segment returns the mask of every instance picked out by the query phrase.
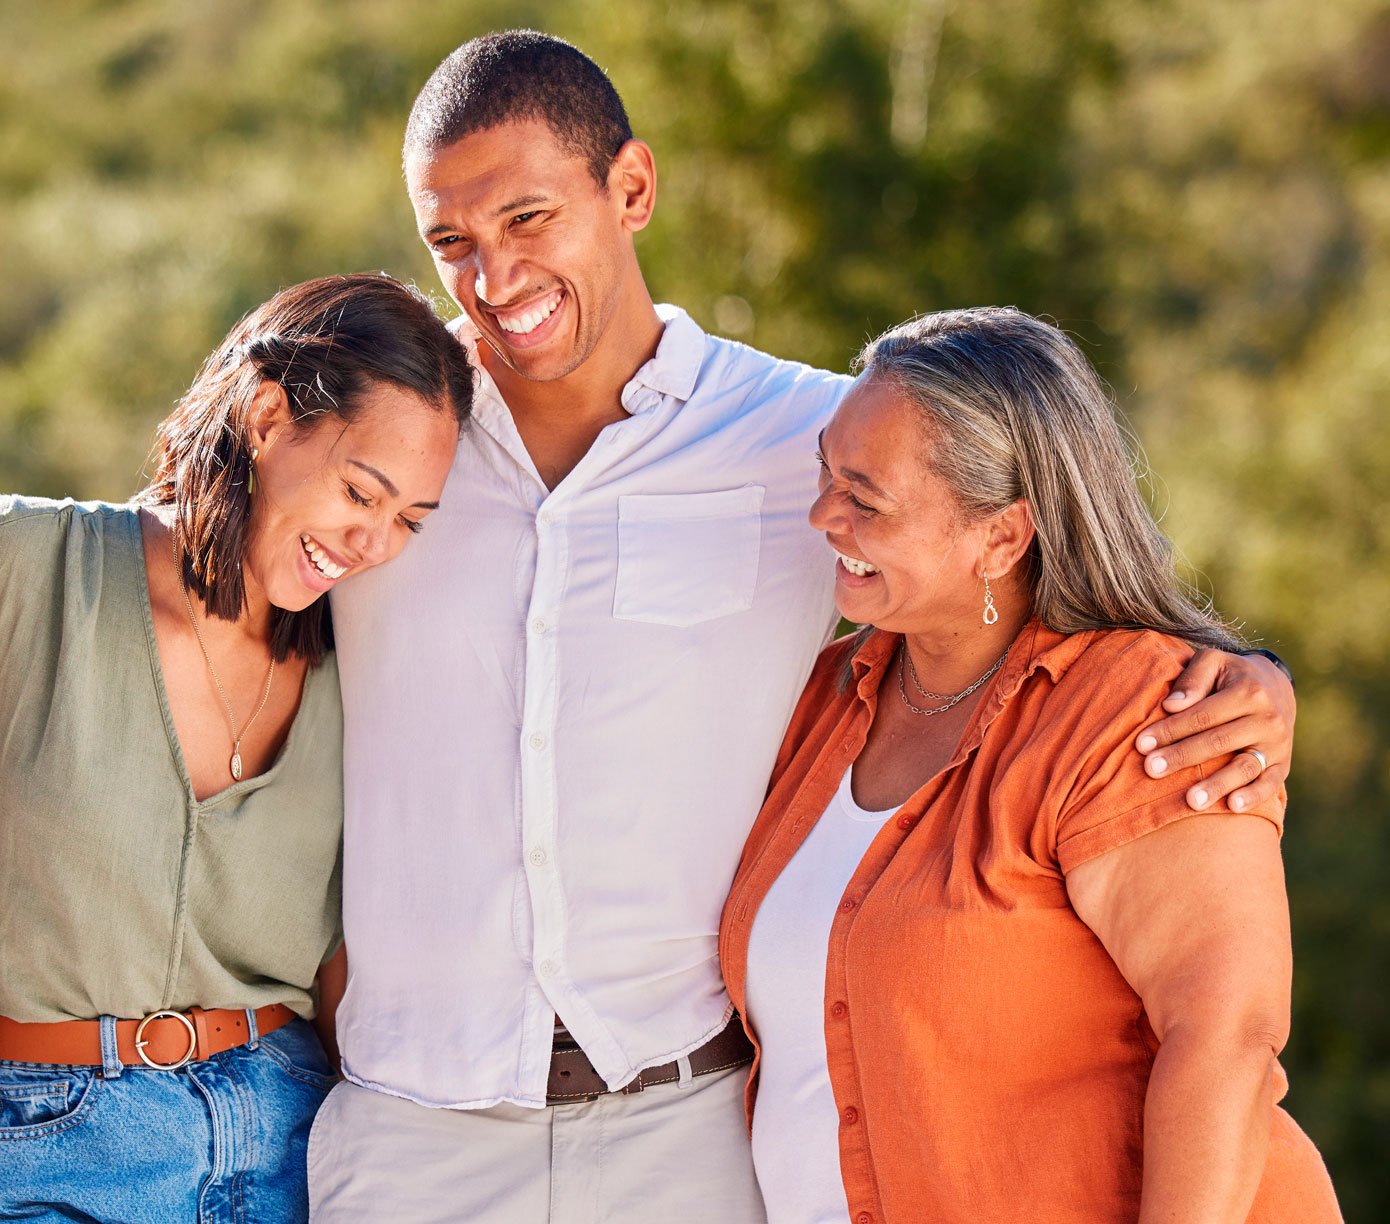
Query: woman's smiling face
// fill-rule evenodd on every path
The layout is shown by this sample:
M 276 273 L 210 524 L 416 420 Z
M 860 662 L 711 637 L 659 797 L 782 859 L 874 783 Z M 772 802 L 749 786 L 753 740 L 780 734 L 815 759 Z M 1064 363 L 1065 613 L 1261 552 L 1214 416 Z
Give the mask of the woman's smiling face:
M 887 381 L 863 378 L 851 389 L 820 438 L 820 492 L 809 514 L 810 525 L 823 532 L 836 554 L 836 605 L 847 620 L 902 633 L 940 631 L 962 616 L 979 620 L 979 569 L 984 529 L 963 522 L 951 492 L 931 468 L 932 443 L 916 409 Z
M 343 579 L 395 557 L 438 504 L 457 446 L 458 426 L 454 413 L 388 383 L 368 384 L 350 421 L 331 415 L 299 423 L 290 422 L 282 391 L 273 384 L 263 384 L 253 425 L 256 482 L 245 563 L 248 596 L 258 592 L 273 605 L 293 612 L 304 609 Z

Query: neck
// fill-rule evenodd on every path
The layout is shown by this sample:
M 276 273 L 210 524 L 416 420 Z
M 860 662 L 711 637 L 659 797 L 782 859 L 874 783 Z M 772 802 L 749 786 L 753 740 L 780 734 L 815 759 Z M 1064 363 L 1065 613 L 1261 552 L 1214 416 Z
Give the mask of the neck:
M 580 366 L 561 377 L 544 381 L 529 380 L 507 365 L 487 343 L 479 344 L 479 360 L 496 384 L 515 421 L 523 431 L 529 423 L 545 430 L 573 434 L 591 431 L 594 437 L 607 424 L 625 415 L 621 402 L 622 392 L 640 367 L 654 356 L 665 328 L 639 274 L 628 297 L 633 299 L 618 310 L 596 346 Z
M 957 693 L 971 685 L 1007 651 L 1031 615 L 1031 606 L 1023 591 L 1010 591 L 1006 597 L 996 583 L 996 599 L 1010 611 L 1001 611 L 997 623 L 985 626 L 977 613 L 970 622 L 961 621 L 949 626 L 934 626 L 930 631 L 905 633 L 906 645 L 918 679 L 925 688 L 949 695 Z
M 553 490 L 585 457 L 604 428 L 628 416 L 622 402 L 622 391 L 642 364 L 656 352 L 663 328 L 648 298 L 647 311 L 632 328 L 623 328 L 628 340 L 619 354 L 596 350 L 580 367 L 560 378 L 542 382 L 523 379 L 484 345 L 479 354 L 509 409 L 520 438 L 545 486 Z
M 173 507 L 166 506 L 142 507 L 141 521 L 146 543 L 145 552 L 152 597 L 163 597 L 176 604 L 180 616 L 186 619 L 187 611 L 183 597 L 183 573 L 175 556 L 170 519 Z M 246 606 L 236 621 L 230 622 L 211 617 L 194 590 L 187 590 L 188 600 L 204 626 L 211 626 L 214 633 L 235 633 L 243 636 L 251 643 L 269 649 L 271 634 L 271 604 L 250 573 L 243 570 L 246 598 Z
M 268 647 L 271 639 L 271 628 L 272 606 L 250 573 L 243 568 L 243 579 L 246 601 L 243 611 L 234 624 L 245 632 L 248 637 Z

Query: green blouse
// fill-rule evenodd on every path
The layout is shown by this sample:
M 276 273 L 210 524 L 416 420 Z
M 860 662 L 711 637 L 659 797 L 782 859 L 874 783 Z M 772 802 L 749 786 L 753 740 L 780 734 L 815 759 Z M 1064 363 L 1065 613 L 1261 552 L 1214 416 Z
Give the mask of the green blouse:
M 154 1010 L 286 1004 L 301 1015 L 313 1014 L 313 977 L 339 939 L 342 802 L 342 720 L 336 663 L 332 656 L 310 672 L 288 739 L 270 770 L 197 802 L 174 729 L 155 639 L 138 515 L 134 507 L 0 497 L 0 1014 L 23 1022 L 142 1016 Z

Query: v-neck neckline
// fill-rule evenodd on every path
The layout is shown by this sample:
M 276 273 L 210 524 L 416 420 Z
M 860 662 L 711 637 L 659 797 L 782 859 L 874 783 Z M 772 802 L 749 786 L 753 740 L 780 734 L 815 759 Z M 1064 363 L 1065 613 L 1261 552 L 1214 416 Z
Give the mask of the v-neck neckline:
M 261 788 L 273 781 L 284 765 L 294 747 L 299 725 L 310 703 L 311 687 L 316 691 L 318 667 L 307 668 L 297 708 L 284 742 L 268 768 L 253 776 L 245 778 L 202 798 L 197 796 L 172 714 L 162 660 L 159 651 L 153 616 L 152 601 L 139 506 L 130 506 L 127 529 L 133 534 L 133 558 L 138 570 L 133 577 L 143 619 L 152 685 L 163 723 L 171 759 L 191 808 L 200 809 L 213 807 Z

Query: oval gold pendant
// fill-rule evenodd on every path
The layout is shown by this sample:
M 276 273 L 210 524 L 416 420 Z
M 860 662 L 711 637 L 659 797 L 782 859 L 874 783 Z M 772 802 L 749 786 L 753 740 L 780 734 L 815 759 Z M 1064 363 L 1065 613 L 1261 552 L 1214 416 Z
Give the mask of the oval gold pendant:
M 240 781 L 242 777 L 242 761 L 239 751 L 234 752 L 230 760 L 230 771 L 232 776 L 235 781 Z

